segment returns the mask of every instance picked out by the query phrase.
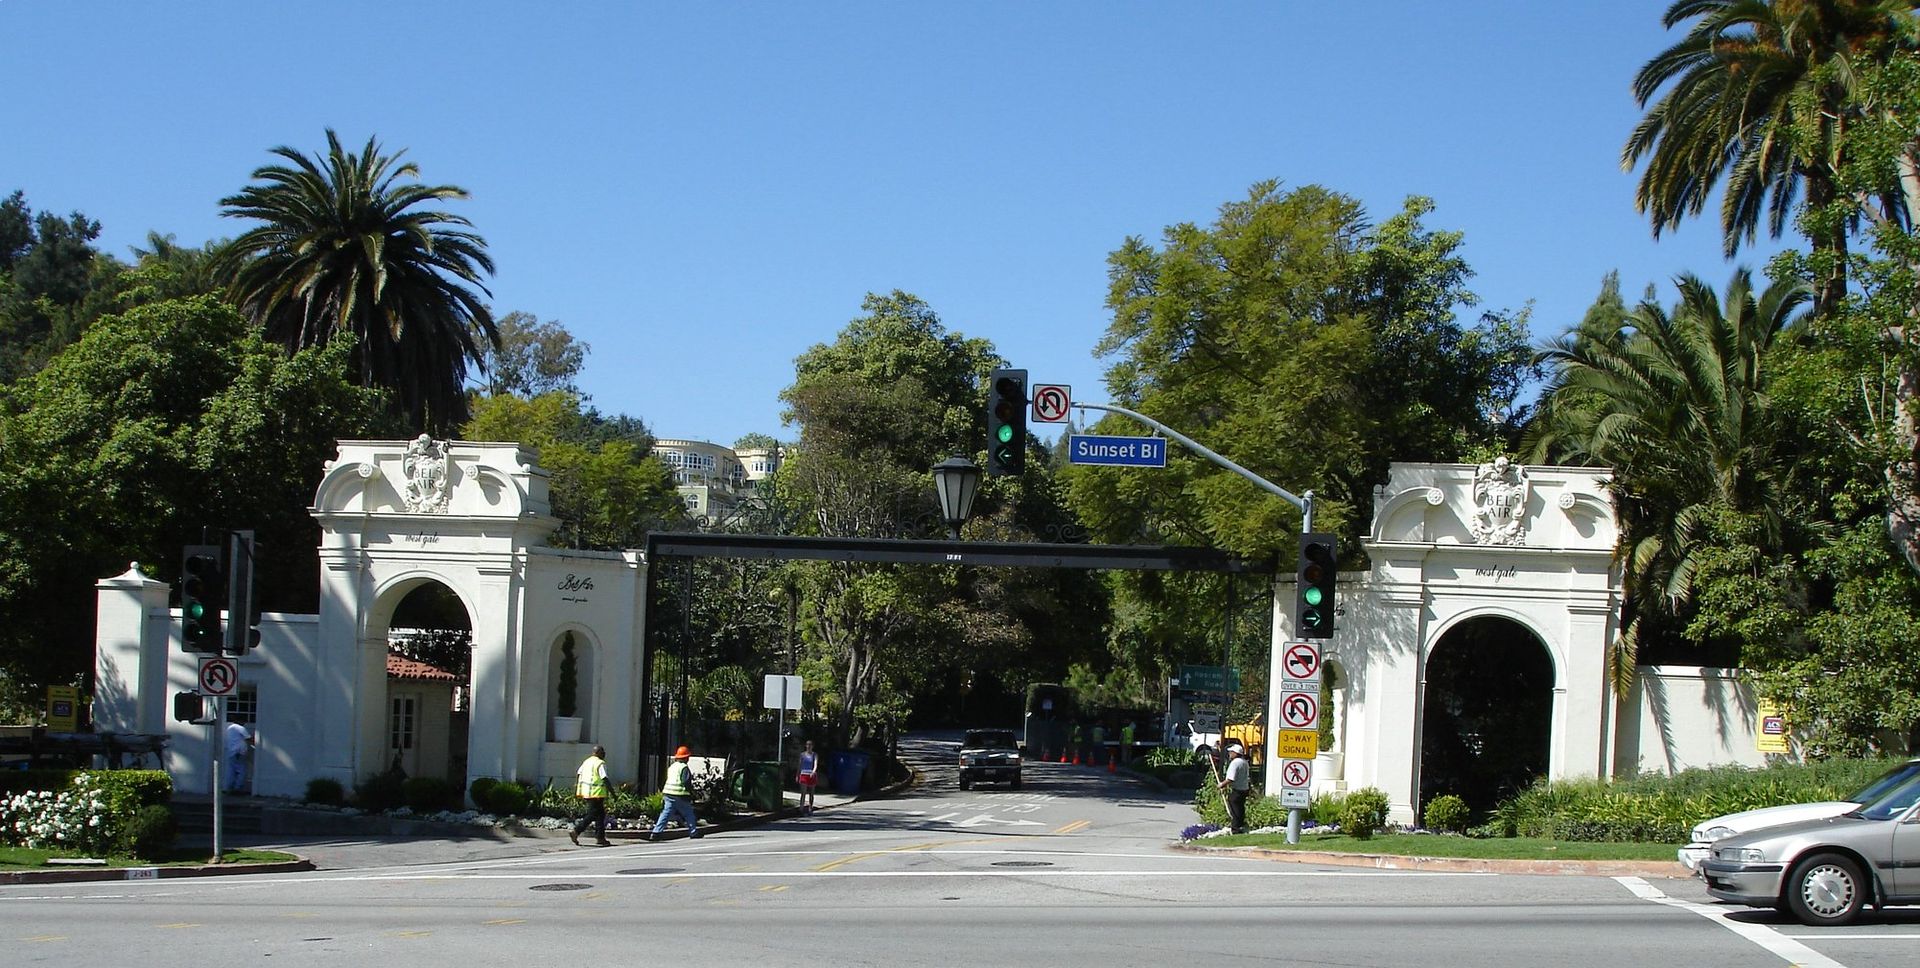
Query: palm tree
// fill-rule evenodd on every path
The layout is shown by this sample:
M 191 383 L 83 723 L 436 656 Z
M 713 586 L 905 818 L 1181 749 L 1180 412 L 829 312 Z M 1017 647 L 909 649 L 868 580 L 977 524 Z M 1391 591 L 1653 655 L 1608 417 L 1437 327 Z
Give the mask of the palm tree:
M 1622 525 L 1617 551 L 1630 610 L 1609 661 L 1617 689 L 1629 685 L 1644 630 L 1688 605 L 1710 515 L 1725 510 L 1758 516 L 1765 540 L 1778 547 L 1787 529 L 1781 487 L 1786 470 L 1777 443 L 1777 423 L 1767 396 L 1762 363 L 1775 337 L 1792 323 L 1812 293 L 1798 282 L 1776 283 L 1755 294 L 1748 271 L 1735 273 L 1722 301 L 1706 283 L 1690 275 L 1679 279 L 1680 300 L 1671 314 L 1649 299 L 1610 327 L 1598 317 L 1548 346 L 1540 356 L 1553 372 L 1536 425 L 1530 430 L 1531 458 L 1585 460 L 1615 468 L 1613 485 Z
M 415 206 L 469 197 L 462 188 L 418 183 L 418 166 L 383 153 L 373 137 L 357 155 L 344 151 L 335 131 L 328 129 L 328 156 L 318 162 L 285 145 L 271 150 L 289 163 L 264 166 L 251 173 L 258 182 L 221 201 L 223 215 L 263 222 L 237 238 L 221 252 L 219 265 L 235 302 L 275 341 L 297 350 L 350 332 L 357 340 L 354 356 L 363 384 L 388 388 L 411 428 L 444 433 L 466 417 L 465 381 L 468 366 L 486 369 L 480 338 L 497 347 L 500 340 L 479 278 L 494 271 L 482 238 L 468 230 L 465 217 Z
M 1816 209 L 1834 201 L 1856 58 L 1910 41 L 1913 3 L 1902 0 L 1675 0 L 1662 19 L 1667 29 L 1698 19 L 1684 37 L 1641 67 L 1632 86 L 1639 105 L 1648 110 L 1623 147 L 1622 166 L 1630 172 L 1645 158 L 1635 204 L 1652 218 L 1655 235 L 1701 213 L 1723 175 L 1726 181 L 1720 212 L 1725 251 L 1731 258 L 1743 240 L 1752 242 L 1763 219 L 1771 236 L 1778 239 L 1789 222 L 1800 194 Z M 1814 227 L 1813 248 L 1832 258 L 1816 304 L 1823 311 L 1838 304 L 1845 292 L 1846 223 L 1829 219 Z

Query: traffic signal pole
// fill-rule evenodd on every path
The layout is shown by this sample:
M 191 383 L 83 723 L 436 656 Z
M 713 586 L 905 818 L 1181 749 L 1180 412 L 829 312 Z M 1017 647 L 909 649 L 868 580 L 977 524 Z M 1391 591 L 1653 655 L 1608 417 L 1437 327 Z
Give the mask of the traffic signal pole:
M 1314 493 L 1310 490 L 1303 495 L 1297 495 L 1271 482 L 1160 422 L 1132 410 L 1109 404 L 1093 404 L 1074 402 L 1069 405 L 1078 410 L 1098 410 L 1119 414 L 1138 421 L 1170 438 L 1217 465 L 1240 476 L 1295 506 L 1302 512 L 1302 535 L 1314 530 Z M 1289 807 L 1286 839 L 1289 844 L 1298 844 L 1302 822 L 1302 809 Z M 1266 757 L 1270 767 L 1273 757 Z

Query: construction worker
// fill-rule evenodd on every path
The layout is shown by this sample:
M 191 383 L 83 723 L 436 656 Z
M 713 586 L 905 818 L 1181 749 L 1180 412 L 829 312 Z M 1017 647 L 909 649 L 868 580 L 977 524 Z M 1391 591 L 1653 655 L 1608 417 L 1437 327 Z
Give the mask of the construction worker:
M 580 846 L 580 835 L 590 825 L 594 828 L 597 846 L 611 846 L 606 836 L 606 814 L 605 805 L 609 790 L 604 747 L 597 744 L 577 770 L 576 795 L 585 805 L 585 812 L 569 832 L 569 838 L 575 846 Z
M 1109 755 L 1106 749 L 1106 731 L 1103 723 L 1096 720 L 1090 731 L 1092 747 L 1092 755 L 1088 761 L 1097 765 L 1100 761 Z
M 1243 834 L 1246 830 L 1245 805 L 1250 792 L 1250 766 L 1246 745 L 1236 745 L 1231 748 L 1232 758 L 1218 786 L 1224 795 L 1229 821 L 1229 831 L 1233 834 Z
M 670 817 L 679 817 L 687 828 L 689 838 L 698 839 L 701 835 L 697 828 L 693 800 L 693 785 L 689 762 L 690 754 L 689 748 L 683 745 L 677 748 L 672 762 L 668 768 L 665 783 L 662 788 L 663 807 L 656 821 L 647 836 L 648 841 L 655 840 L 664 830 Z
M 1072 726 L 1070 732 L 1070 745 L 1075 763 L 1081 762 L 1086 753 L 1084 745 L 1084 737 L 1083 728 L 1077 720 Z
M 1123 726 L 1121 730 L 1121 738 L 1120 757 L 1122 764 L 1130 761 L 1135 740 L 1136 728 L 1135 723 L 1129 719 Z

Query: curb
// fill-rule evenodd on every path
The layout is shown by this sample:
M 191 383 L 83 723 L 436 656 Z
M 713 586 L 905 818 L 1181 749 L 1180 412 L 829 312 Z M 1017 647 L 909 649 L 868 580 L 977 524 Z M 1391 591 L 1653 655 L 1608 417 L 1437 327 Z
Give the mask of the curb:
M 315 870 L 315 864 L 302 857 L 294 861 L 244 864 L 221 864 L 56 870 L 0 871 L 0 885 L 170 879 L 197 877 L 304 872 Z
M 1471 873 L 1496 873 L 1549 875 L 1630 876 L 1682 879 L 1692 876 L 1677 862 L 1648 861 L 1487 859 L 1283 850 L 1254 847 L 1212 847 L 1183 843 L 1173 845 L 1173 849 L 1199 853 L 1247 857 L 1269 861 L 1356 867 L 1387 870 L 1414 870 Z

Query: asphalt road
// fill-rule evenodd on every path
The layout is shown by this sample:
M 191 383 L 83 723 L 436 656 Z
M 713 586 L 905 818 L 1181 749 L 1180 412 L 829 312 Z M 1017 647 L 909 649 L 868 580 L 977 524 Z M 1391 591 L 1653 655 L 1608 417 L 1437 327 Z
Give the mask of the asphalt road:
M 1023 790 L 986 787 L 962 794 L 947 765 L 952 746 L 934 737 L 908 751 L 928 764 L 927 781 L 901 797 L 837 806 L 808 817 L 686 841 L 575 850 L 562 838 L 501 844 L 488 841 L 327 842 L 327 870 L 309 874 L 0 888 L 0 962 L 10 965 L 202 966 L 231 964 L 588 965 L 1043 965 L 1053 968 L 1266 964 L 1329 966 L 1818 966 L 1892 968 L 1920 963 L 1920 909 L 1882 915 L 1852 928 L 1819 930 L 1790 925 L 1771 913 L 1715 905 L 1691 880 L 1380 871 L 1174 851 L 1167 846 L 1193 815 L 1180 797 L 1158 794 L 1100 770 L 1030 763 Z

